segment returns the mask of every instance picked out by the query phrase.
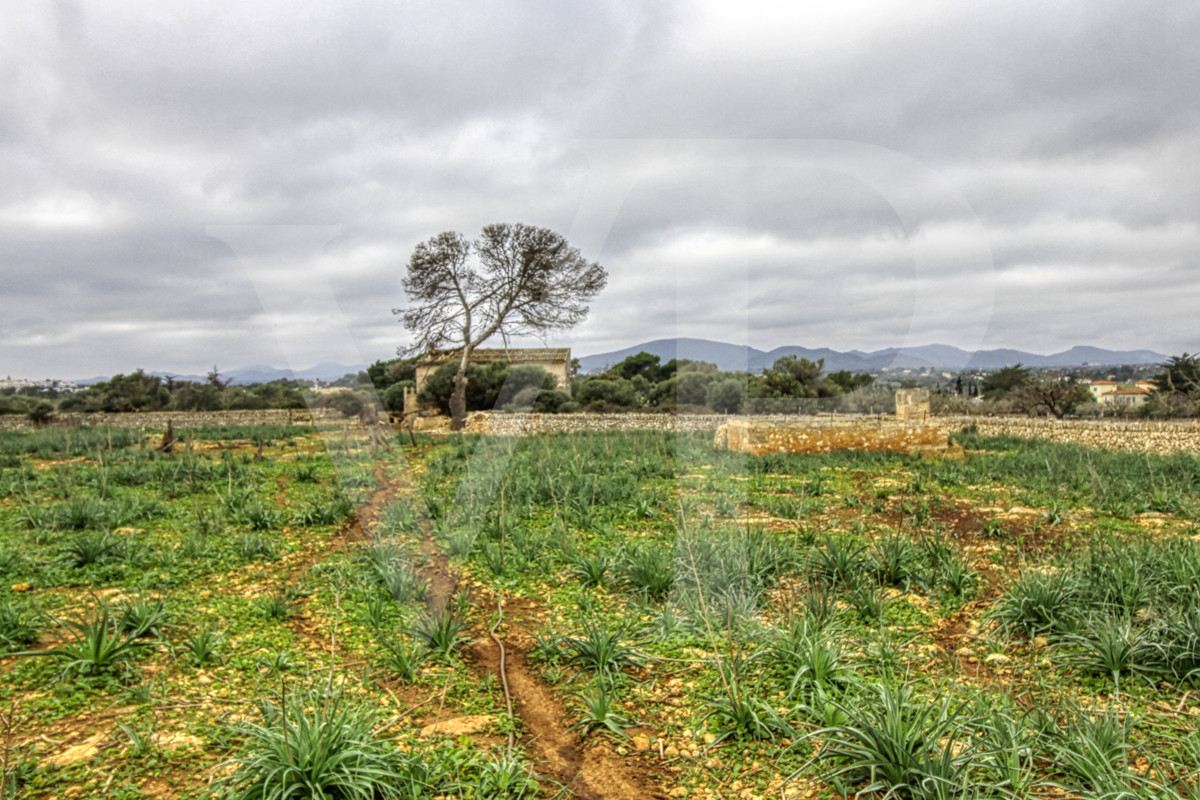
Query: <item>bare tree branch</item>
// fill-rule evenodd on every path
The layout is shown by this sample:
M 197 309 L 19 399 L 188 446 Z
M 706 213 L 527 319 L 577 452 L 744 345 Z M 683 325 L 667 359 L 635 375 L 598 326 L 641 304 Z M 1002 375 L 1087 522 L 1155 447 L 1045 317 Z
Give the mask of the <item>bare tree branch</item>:
M 549 331 L 570 328 L 585 319 L 589 309 L 587 302 L 605 287 L 608 274 L 598 263 L 588 261 L 560 235 L 547 229 L 519 224 L 495 224 L 486 226 L 472 244 L 457 232 L 444 232 L 415 247 L 402 284 L 412 305 L 392 311 L 414 335 L 413 345 L 400 353 L 414 354 L 444 349 L 458 353 L 461 360 L 450 405 L 456 430 L 465 422 L 466 371 L 471 352 L 493 336 L 510 337 L 528 335 L 542 337 Z

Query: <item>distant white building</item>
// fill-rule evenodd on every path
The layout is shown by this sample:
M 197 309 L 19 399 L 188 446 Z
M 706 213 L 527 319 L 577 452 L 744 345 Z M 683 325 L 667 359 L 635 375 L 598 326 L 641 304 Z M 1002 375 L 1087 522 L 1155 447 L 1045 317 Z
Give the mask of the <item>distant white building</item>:
M 9 389 L 19 390 L 24 389 L 36 389 L 55 390 L 66 393 L 77 391 L 81 388 L 75 381 L 52 379 L 35 380 L 22 378 L 14 379 L 9 376 L 4 379 L 0 379 L 0 390 Z
M 1094 380 L 1086 383 L 1087 388 L 1096 402 L 1103 406 L 1126 407 L 1137 407 L 1145 404 L 1157 389 L 1157 385 L 1152 381 L 1146 380 L 1123 384 L 1109 380 Z

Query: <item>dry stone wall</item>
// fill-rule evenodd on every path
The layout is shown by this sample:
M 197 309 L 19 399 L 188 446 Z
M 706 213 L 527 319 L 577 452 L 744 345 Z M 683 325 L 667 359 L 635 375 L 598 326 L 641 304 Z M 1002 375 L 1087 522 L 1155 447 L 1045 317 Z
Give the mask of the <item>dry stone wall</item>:
M 1062 443 L 1081 445 L 1106 449 L 1122 449 L 1166 454 L 1176 452 L 1200 453 L 1200 420 L 1123 420 L 1109 419 L 1087 420 L 1065 420 L 1019 417 L 947 416 L 934 418 L 934 422 L 951 434 L 971 425 L 981 434 L 987 436 L 1015 436 L 1025 438 L 1040 438 Z
M 1200 420 L 1062 420 L 1019 417 L 939 416 L 929 421 L 943 436 L 973 425 L 983 436 L 1008 435 L 1111 449 L 1125 449 L 1159 453 L 1182 452 L 1200 453 Z M 522 435 L 600 431 L 662 430 L 685 432 L 713 432 L 735 418 L 723 415 L 609 414 L 515 414 L 487 413 L 473 414 L 467 431 L 497 435 Z M 51 426 L 105 426 L 164 430 L 170 420 L 177 429 L 222 425 L 341 424 L 348 422 L 339 412 L 327 409 L 307 410 L 270 409 L 205 412 L 160 412 L 109 414 L 59 414 L 52 419 Z M 871 439 L 871 431 L 886 425 L 916 425 L 897 421 L 890 417 L 798 417 L 793 414 L 747 417 L 757 425 L 765 423 L 782 428 L 793 426 L 814 443 Z M 0 415 L 0 430 L 33 429 L 33 423 L 23 415 Z M 901 439 L 911 435 L 902 428 L 896 428 Z
M 486 413 L 472 414 L 466 427 L 467 432 L 521 436 L 542 433 L 568 433 L 586 431 L 614 431 L 659 430 L 686 432 L 700 431 L 711 432 L 730 419 L 727 415 L 616 414 L 509 414 Z
M 930 454 L 947 453 L 950 449 L 946 434 L 937 426 L 885 417 L 816 419 L 802 421 L 790 420 L 786 422 L 768 421 L 755 418 L 734 419 L 719 428 L 714 439 L 714 446 L 734 451 L 762 455 L 772 453 L 824 453 L 838 450 L 889 451 L 916 454 Z

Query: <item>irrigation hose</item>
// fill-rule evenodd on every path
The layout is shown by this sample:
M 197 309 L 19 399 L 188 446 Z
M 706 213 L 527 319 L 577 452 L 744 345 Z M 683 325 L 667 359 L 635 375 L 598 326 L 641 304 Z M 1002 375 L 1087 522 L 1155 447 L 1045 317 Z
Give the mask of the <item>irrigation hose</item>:
M 506 674 L 506 652 L 503 644 L 495 632 L 503 621 L 503 610 L 502 599 L 497 599 L 498 616 L 496 621 L 490 630 L 489 634 L 498 647 L 500 656 L 499 665 L 499 673 L 501 680 L 510 727 L 507 738 L 507 755 L 510 760 L 513 756 L 515 743 L 514 736 L 515 720 L 511 696 Z

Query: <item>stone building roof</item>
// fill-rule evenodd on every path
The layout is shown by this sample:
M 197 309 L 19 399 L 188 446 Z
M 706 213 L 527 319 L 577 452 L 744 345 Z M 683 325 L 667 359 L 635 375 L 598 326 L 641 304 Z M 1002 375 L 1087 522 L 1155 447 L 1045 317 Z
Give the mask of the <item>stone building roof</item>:
M 570 359 L 570 348 L 514 348 L 510 349 L 494 348 L 480 348 L 472 351 L 471 362 L 479 364 L 505 361 L 511 364 L 532 363 L 538 364 L 551 363 L 568 363 Z M 459 351 L 443 350 L 427 353 L 416 363 L 420 366 L 433 366 L 440 365 L 457 358 Z

